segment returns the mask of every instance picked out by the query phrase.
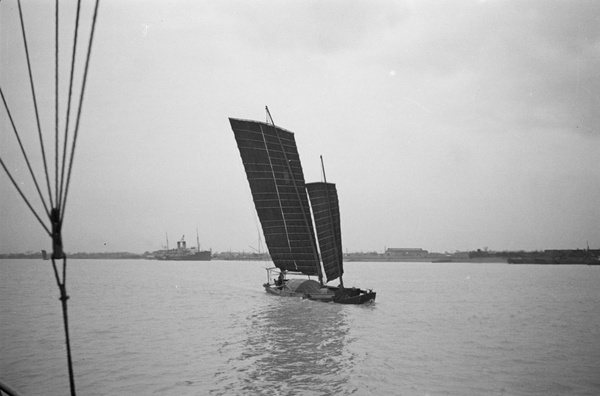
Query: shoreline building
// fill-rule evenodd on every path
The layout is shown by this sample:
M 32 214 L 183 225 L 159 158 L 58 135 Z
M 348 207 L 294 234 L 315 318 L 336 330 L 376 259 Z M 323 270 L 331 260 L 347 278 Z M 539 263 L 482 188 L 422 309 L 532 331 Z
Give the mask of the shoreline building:
M 385 252 L 385 256 L 392 258 L 421 258 L 429 256 L 429 252 L 420 248 L 387 248 Z

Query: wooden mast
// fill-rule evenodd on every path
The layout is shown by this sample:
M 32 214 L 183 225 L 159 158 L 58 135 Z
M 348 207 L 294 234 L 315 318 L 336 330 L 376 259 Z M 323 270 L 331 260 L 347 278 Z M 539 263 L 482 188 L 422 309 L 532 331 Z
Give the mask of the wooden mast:
M 340 283 L 341 288 L 344 288 L 343 279 L 342 269 L 340 267 L 340 263 L 341 259 L 339 256 L 337 241 L 337 238 L 335 234 L 334 227 L 334 221 L 332 212 L 328 186 L 327 183 L 326 176 L 323 159 L 322 154 L 320 157 L 322 167 L 323 177 L 325 185 L 327 202 L 331 225 L 332 225 L 332 229 L 335 257 L 336 255 L 336 263 L 338 268 Z
M 306 212 L 302 203 L 300 192 L 292 169 L 286 153 L 285 148 L 277 131 L 276 127 L 269 110 L 267 105 L 265 107 L 269 121 L 270 120 L 281 147 L 284 158 L 288 168 L 300 206 L 308 233 L 309 234 L 312 246 L 320 285 L 323 286 L 323 277 L 320 260 L 318 253 L 316 249 L 316 242 L 315 237 L 311 231 L 310 233 L 310 224 Z

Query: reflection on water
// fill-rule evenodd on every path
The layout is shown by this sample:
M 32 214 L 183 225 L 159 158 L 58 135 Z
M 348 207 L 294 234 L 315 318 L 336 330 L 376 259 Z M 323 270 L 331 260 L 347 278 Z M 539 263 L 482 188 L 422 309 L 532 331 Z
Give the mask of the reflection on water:
M 345 319 L 345 307 L 335 304 L 328 304 L 294 298 L 267 297 L 266 304 L 258 307 L 245 318 L 246 336 L 235 357 L 230 360 L 230 372 L 221 371 L 215 375 L 225 388 L 223 395 L 238 392 L 245 394 L 292 394 L 313 395 L 346 393 L 349 374 L 353 365 L 353 357 L 346 349 L 348 329 Z M 235 387 L 229 387 L 221 382 L 230 382 Z M 236 376 L 235 380 L 227 381 L 228 376 Z

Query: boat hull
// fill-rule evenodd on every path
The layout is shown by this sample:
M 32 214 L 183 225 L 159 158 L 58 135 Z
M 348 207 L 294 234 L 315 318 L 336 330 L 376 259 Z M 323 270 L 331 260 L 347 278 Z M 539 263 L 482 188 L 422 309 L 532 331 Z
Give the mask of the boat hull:
M 306 293 L 300 292 L 296 292 L 292 290 L 286 289 L 281 288 L 271 284 L 264 284 L 265 291 L 269 294 L 270 294 L 282 297 L 304 297 Z
M 312 292 L 308 293 L 305 291 L 299 291 L 293 290 L 283 285 L 283 287 L 268 283 L 263 284 L 265 291 L 269 294 L 275 295 L 281 297 L 297 297 L 323 301 L 332 301 L 335 294 L 333 291 L 327 288 L 323 288 L 318 292 Z
M 211 261 L 212 251 L 203 251 L 198 253 L 190 254 L 174 254 L 156 255 L 155 258 L 162 261 Z
M 361 289 L 361 293 L 353 296 L 349 296 L 337 298 L 334 297 L 333 301 L 336 303 L 345 304 L 349 304 L 358 305 L 375 301 L 376 296 L 376 292 L 368 291 L 362 291 Z
M 330 287 L 322 288 L 317 292 L 296 291 L 288 288 L 274 285 L 266 282 L 263 286 L 268 294 L 270 294 L 281 297 L 297 297 L 324 302 L 332 302 L 342 304 L 358 305 L 375 301 L 376 293 L 370 290 L 363 290 L 356 288 L 344 289 L 340 289 L 336 287 Z

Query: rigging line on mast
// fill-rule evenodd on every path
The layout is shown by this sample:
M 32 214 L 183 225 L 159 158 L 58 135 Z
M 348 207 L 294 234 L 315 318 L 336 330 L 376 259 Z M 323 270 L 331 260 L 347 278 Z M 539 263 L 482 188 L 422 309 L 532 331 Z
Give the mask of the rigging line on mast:
M 33 208 L 29 202 L 8 170 L 0 156 L 0 163 L 13 184 L 23 199 L 34 215 L 38 220 L 44 229 L 48 234 L 50 236 L 52 235 L 48 228 L 47 227 Z
M 82 85 L 76 122 L 72 146 L 68 174 L 62 204 L 60 214 L 60 218 L 61 224 L 64 217 L 64 208 L 66 204 L 67 195 L 70 183 L 71 174 L 79 128 L 79 124 L 80 122 L 84 96 L 91 54 L 98 10 L 100 0 L 96 0 L 88 48 Z
M 277 178 L 275 174 L 274 168 L 268 146 L 266 140 L 266 136 L 261 125 L 261 134 L 265 148 L 271 171 L 276 192 L 284 226 L 285 233 L 288 246 L 288 248 L 291 252 L 291 243 L 288 230 L 287 222 L 284 210 L 282 205 L 282 201 L 279 189 L 279 185 L 277 183 Z
M 296 180 L 289 160 L 288 159 L 286 151 L 273 119 L 267 106 L 265 106 L 268 116 L 271 120 L 273 128 L 277 137 L 279 143 L 291 178 L 293 182 L 294 187 L 299 203 L 303 216 L 306 227 L 313 246 L 313 253 L 315 257 L 317 272 L 321 285 L 323 284 L 322 279 L 322 273 L 319 256 L 317 250 L 317 245 L 314 234 L 311 230 L 310 224 L 307 216 Z
M 81 1 L 79 0 L 77 4 L 77 8 L 73 42 L 73 46 L 71 58 L 71 63 L 67 109 L 65 120 L 65 126 L 63 151 L 62 168 L 60 182 L 60 186 L 58 204 L 59 208 L 62 208 L 63 200 L 64 182 L 68 135 L 69 128 L 73 89 L 73 85 L 75 62 L 77 51 L 78 34 L 80 17 L 80 5 Z
M 331 224 L 331 230 L 337 267 L 339 273 L 340 283 L 342 288 L 344 287 L 343 283 L 342 272 L 340 266 L 340 259 L 338 251 L 339 248 L 337 244 L 337 237 L 335 231 L 334 221 L 329 193 L 329 188 L 327 182 L 323 159 L 322 154 L 320 157 L 324 182 L 325 189 L 329 215 Z M 338 200 L 338 209 L 339 207 L 339 198 Z
M 12 126 L 14 132 L 22 152 L 24 158 L 33 180 L 35 186 L 37 190 L 43 205 L 45 211 L 48 217 L 50 217 L 50 212 L 47 205 L 36 178 L 21 140 L 17 129 L 13 119 L 9 108 L 0 85 L 0 96 L 2 99 L 6 111 Z M 6 167 L 4 167 L 6 172 L 12 180 L 12 177 Z M 24 199 L 24 197 L 20 190 L 19 191 Z M 13 180 L 13 184 L 17 185 Z
M 38 132 L 46 179 L 49 196 L 50 207 L 54 207 L 50 181 L 49 176 L 43 140 L 36 96 L 29 54 L 24 22 L 21 4 L 21 0 L 18 0 L 18 6 L 21 28 L 23 39 L 27 63 L 32 96 L 33 101 Z
M 58 181 L 59 157 L 59 27 L 59 1 L 57 0 L 55 2 L 55 194 L 58 206 L 59 198 L 59 185 Z
M 67 113 L 67 117 L 62 167 L 63 168 L 59 191 L 58 170 L 59 144 L 58 121 L 59 99 L 58 90 L 59 81 L 58 70 L 59 38 L 58 33 L 59 11 L 58 0 L 56 0 L 55 11 L 55 68 L 55 179 L 56 207 L 54 203 L 40 121 L 34 82 L 32 72 L 21 2 L 18 0 L 18 9 L 28 69 L 29 78 L 35 113 L 37 127 L 48 191 L 50 211 L 32 169 L 4 95 L 0 88 L 0 94 L 23 155 L 52 226 L 51 232 L 33 208 L 9 171 L 1 157 L 0 164 L 23 199 L 52 240 L 53 246 L 52 263 L 57 284 L 59 288 L 62 307 L 69 375 L 70 391 L 72 396 L 76 395 L 69 334 L 68 321 L 67 301 L 69 297 L 66 291 L 66 271 L 67 259 L 62 246 L 62 224 L 70 180 L 84 96 L 99 5 L 99 0 L 96 0 L 93 17 L 77 114 L 66 185 L 64 181 L 64 169 L 66 161 L 66 151 L 68 136 L 68 122 L 72 92 L 73 79 L 77 38 L 74 44 L 69 95 L 69 109 Z M 57 259 L 63 259 L 62 277 L 61 281 L 56 264 Z M 78 31 L 81 0 L 79 0 L 77 8 L 77 20 L 75 32 L 75 38 Z
M 289 251 L 292 251 L 291 241 L 290 239 L 286 216 L 282 204 L 282 200 L 280 195 L 279 186 L 277 183 L 277 180 L 266 140 L 264 132 L 261 125 L 261 132 L 269 161 L 278 199 L 280 209 L 284 226 L 285 233 Z M 271 125 L 276 128 L 274 123 L 268 110 L 266 107 L 267 111 L 266 117 L 271 121 Z M 287 163 L 283 146 L 281 146 L 284 159 Z M 297 264 L 295 260 L 293 260 L 294 264 L 296 270 L 298 270 Z M 275 134 L 279 140 L 279 136 L 275 128 Z
M 62 242 L 62 226 L 72 171 L 77 138 L 78 137 L 79 125 L 83 103 L 91 54 L 99 4 L 99 0 L 96 0 L 87 52 L 83 78 L 79 102 L 68 170 L 66 184 L 64 184 L 64 173 L 66 158 L 66 151 L 68 136 L 68 128 L 70 113 L 70 107 L 72 95 L 73 76 L 76 53 L 76 46 L 79 27 L 80 8 L 81 0 L 78 1 L 74 43 L 73 48 L 71 75 L 69 89 L 69 100 L 66 123 L 61 179 L 59 196 L 57 196 L 57 206 L 52 209 L 51 215 L 53 248 L 52 261 L 57 284 L 61 294 L 60 298 L 62 306 L 66 345 L 71 396 L 75 396 L 76 394 L 69 335 L 67 301 L 69 297 L 66 292 L 66 272 L 67 258 L 63 251 Z M 63 261 L 63 274 L 61 282 L 56 266 L 55 259 L 62 259 Z M 56 156 L 60 155 L 57 149 Z M 57 14 L 58 12 L 58 0 L 57 1 Z M 56 50 L 58 58 L 58 46 Z M 58 130 L 58 123 L 55 128 Z M 58 172 L 55 177 L 58 179 Z
M 69 298 L 66 291 L 66 268 L 67 260 L 66 256 L 62 257 L 63 263 L 63 276 L 61 282 L 56 265 L 54 254 L 52 256 L 52 263 L 56 281 L 59 288 L 60 294 L 59 300 L 61 301 L 63 316 L 63 321 L 65 333 L 65 338 L 67 353 L 67 359 L 69 375 L 70 390 L 72 396 L 76 395 L 75 389 L 73 365 L 72 364 L 72 357 L 70 345 L 70 340 L 68 324 L 68 316 L 67 301 Z

